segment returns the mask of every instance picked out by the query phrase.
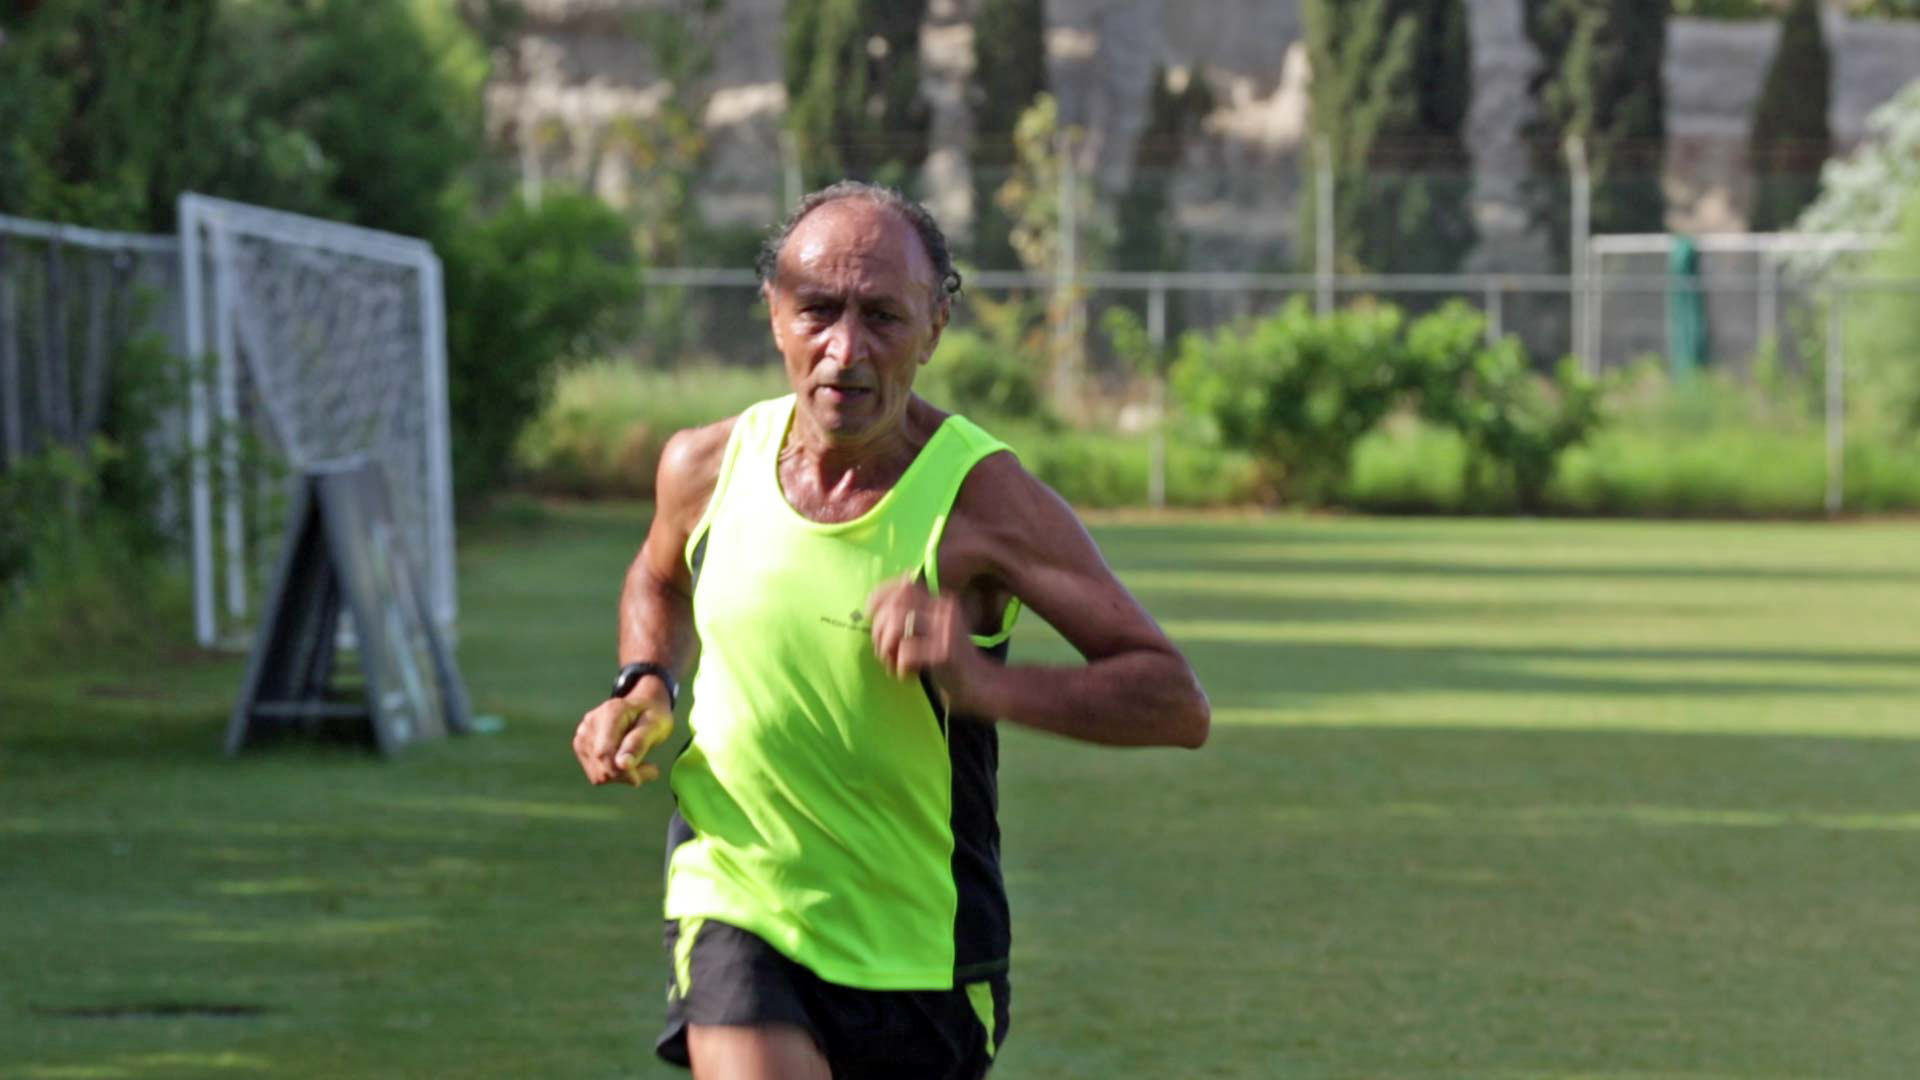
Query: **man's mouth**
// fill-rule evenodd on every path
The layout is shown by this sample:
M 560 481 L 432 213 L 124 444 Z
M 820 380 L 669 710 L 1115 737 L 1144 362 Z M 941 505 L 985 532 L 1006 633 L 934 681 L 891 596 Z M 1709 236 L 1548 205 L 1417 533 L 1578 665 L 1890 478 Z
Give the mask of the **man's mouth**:
M 833 384 L 827 384 L 819 387 L 819 392 L 828 400 L 835 403 L 844 403 L 861 399 L 873 392 L 870 388 L 853 386 L 845 386 Z

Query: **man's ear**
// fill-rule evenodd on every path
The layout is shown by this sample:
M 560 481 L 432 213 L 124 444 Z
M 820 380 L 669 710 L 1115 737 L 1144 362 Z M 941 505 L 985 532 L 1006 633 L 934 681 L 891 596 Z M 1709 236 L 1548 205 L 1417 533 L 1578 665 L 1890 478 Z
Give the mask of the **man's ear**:
M 921 361 L 922 366 L 930 361 L 936 350 L 944 330 L 950 319 L 952 304 L 952 297 L 943 293 L 933 311 L 932 330 L 929 342 Z

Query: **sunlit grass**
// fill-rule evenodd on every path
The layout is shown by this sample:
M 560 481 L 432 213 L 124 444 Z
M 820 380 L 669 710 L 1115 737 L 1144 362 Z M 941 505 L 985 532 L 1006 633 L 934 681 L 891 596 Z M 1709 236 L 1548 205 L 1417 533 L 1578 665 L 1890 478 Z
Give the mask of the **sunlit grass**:
M 1773 1078 L 1908 1077 L 1920 1055 L 1920 784 L 1920 525 L 1745 525 L 1213 517 L 1188 520 L 1139 515 L 1095 528 L 1112 562 L 1193 659 L 1217 707 L 1214 740 L 1203 751 L 1108 752 L 1009 729 L 1003 734 L 1002 815 L 1016 922 L 1015 1022 L 996 1077 Z M 506 718 L 505 732 L 414 747 L 391 762 L 329 747 L 286 746 L 230 762 L 217 753 L 241 662 L 190 656 L 134 681 L 97 656 L 0 686 L 0 1077 L 673 1076 L 650 1059 L 664 977 L 657 939 L 664 790 L 592 790 L 580 780 L 566 741 L 611 669 L 614 590 L 647 522 L 643 506 L 544 508 L 509 502 L 463 531 L 461 654 L 477 704 Z M 1016 636 L 1015 660 L 1065 660 L 1066 647 L 1030 615 Z

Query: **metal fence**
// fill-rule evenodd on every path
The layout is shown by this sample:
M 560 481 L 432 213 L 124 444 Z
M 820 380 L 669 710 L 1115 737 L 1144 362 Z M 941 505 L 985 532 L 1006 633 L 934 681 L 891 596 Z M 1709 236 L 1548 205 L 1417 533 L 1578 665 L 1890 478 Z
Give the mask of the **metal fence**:
M 64 226 L 0 215 L 0 475 L 27 459 L 56 448 L 86 459 L 109 413 L 113 366 L 134 340 L 151 337 L 173 355 L 185 355 L 183 312 L 179 304 L 180 263 L 173 239 Z M 161 468 L 185 454 L 186 419 L 180 410 L 160 408 L 145 436 L 148 460 Z M 178 488 L 155 476 L 152 491 L 156 524 L 165 534 L 178 535 L 184 528 L 184 500 Z
M 0 216 L 0 473 L 57 447 L 85 455 L 106 418 L 114 371 L 133 339 L 153 334 L 176 359 L 181 392 L 159 411 L 148 438 L 160 466 L 185 466 L 154 478 L 163 528 L 191 549 L 197 638 L 203 644 L 246 641 L 284 525 L 289 474 L 358 458 L 378 463 L 397 498 L 398 527 L 443 628 L 451 629 L 456 612 L 441 263 L 424 241 L 187 194 L 180 199 L 178 236 L 134 236 Z
M 184 352 L 184 330 L 178 298 L 180 264 L 173 238 L 100 231 L 0 216 L 0 470 L 55 446 L 82 453 L 105 418 L 112 360 L 132 339 L 153 333 L 176 354 Z
M 1831 514 L 1843 510 L 1851 369 L 1846 328 L 1858 306 L 1875 297 L 1920 300 L 1920 278 L 1875 278 L 1843 271 L 1781 273 L 1717 272 L 1705 275 L 1584 273 L 1578 274 L 1376 275 L 1085 272 L 1055 275 L 983 270 L 969 275 L 954 324 L 968 325 L 968 295 L 1002 302 L 1022 296 L 1038 301 L 1068 293 L 1089 312 L 1117 305 L 1136 311 L 1156 348 L 1171 348 L 1180 332 L 1208 332 L 1247 318 L 1269 314 L 1294 298 L 1309 298 L 1322 313 L 1358 299 L 1390 300 L 1418 310 L 1457 300 L 1483 313 L 1489 343 L 1512 333 L 1522 337 L 1535 357 L 1573 356 L 1588 374 L 1598 375 L 1644 361 L 1666 362 L 1670 306 L 1677 298 L 1696 297 L 1708 311 L 1762 312 L 1777 332 L 1765 336 L 1739 317 L 1726 320 L 1743 328 L 1726 336 L 1745 351 L 1715 354 L 1714 365 L 1744 377 L 1755 371 L 1755 352 L 1765 349 L 1820 380 L 1820 419 L 1827 448 L 1826 507 Z M 771 359 L 771 345 L 753 271 L 727 268 L 660 268 L 647 272 L 648 291 L 685 323 L 677 338 L 698 344 L 688 355 L 730 364 L 761 364 Z M 1136 400 L 1151 412 L 1141 428 L 1147 439 L 1157 439 L 1166 388 L 1157 380 L 1139 380 L 1103 347 L 1095 317 L 1071 320 L 1071 338 L 1052 336 L 1050 366 L 1063 355 L 1077 358 L 1087 393 Z M 1148 493 L 1157 506 L 1165 489 L 1164 454 L 1155 447 Z

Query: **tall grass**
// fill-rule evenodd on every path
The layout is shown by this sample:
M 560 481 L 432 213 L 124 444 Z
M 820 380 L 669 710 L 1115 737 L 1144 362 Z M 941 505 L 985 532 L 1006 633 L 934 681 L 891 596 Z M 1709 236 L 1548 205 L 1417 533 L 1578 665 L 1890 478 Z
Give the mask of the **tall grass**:
M 702 367 L 674 372 L 653 371 L 611 361 L 584 366 L 562 376 L 547 407 L 522 436 L 515 457 L 520 484 L 533 492 L 590 497 L 651 497 L 655 468 L 663 443 L 674 431 L 712 422 L 788 389 L 779 368 Z M 1145 505 L 1148 495 L 1149 449 L 1144 435 L 1062 430 L 1042 423 L 977 416 L 976 420 L 1010 444 L 1034 473 L 1079 506 Z M 1198 438 L 1174 436 L 1168 439 L 1167 498 L 1174 506 L 1216 506 L 1258 502 L 1259 477 L 1248 456 L 1219 449 Z
M 1751 386 L 1720 375 L 1703 376 L 1676 386 L 1645 370 L 1614 389 L 1605 426 L 1587 442 L 1567 450 L 1546 493 L 1545 510 L 1557 514 L 1668 517 L 1810 517 L 1824 514 L 1827 470 L 1826 434 L 1792 385 L 1764 381 Z M 1470 513 L 1503 512 L 1512 508 L 1461 481 L 1466 449 L 1457 435 L 1402 417 L 1361 440 L 1341 501 L 1356 508 L 1382 512 Z M 1884 512 L 1920 509 L 1920 439 L 1879 426 L 1856 432 L 1846 449 L 1844 503 L 1851 512 Z
M 703 425 L 734 414 L 756 401 L 777 396 L 786 390 L 785 378 L 778 367 L 703 367 L 674 371 L 649 370 L 618 361 L 600 361 L 571 370 L 559 378 L 548 404 L 518 440 L 514 460 L 517 483 L 536 492 L 585 496 L 652 497 L 656 461 L 667 438 L 678 430 Z
M 1826 455 L 1824 431 L 1797 383 L 1763 378 L 1751 385 L 1711 373 L 1675 386 L 1649 368 L 1613 387 L 1601 432 L 1565 453 L 1543 500 L 1546 513 L 1574 515 L 1690 517 L 1812 517 L 1824 513 Z M 787 389 L 778 368 L 707 367 L 662 373 L 604 361 L 563 375 L 548 406 L 521 439 L 516 460 L 520 483 L 535 493 L 649 498 L 660 448 L 672 431 L 713 421 Z M 1469 483 L 1467 448 L 1459 434 L 1398 415 L 1358 441 L 1349 473 L 1334 495 L 1336 504 L 1373 513 L 1507 514 L 1515 509 L 1510 497 Z M 1150 453 L 1145 435 L 982 417 L 975 418 L 1013 446 L 1029 469 L 1075 504 L 1092 508 L 1146 504 Z M 1167 442 L 1167 500 L 1174 506 L 1251 505 L 1266 501 L 1271 493 L 1250 456 L 1222 449 L 1202 425 L 1175 417 Z M 1859 432 L 1847 449 L 1845 505 L 1852 512 L 1920 510 L 1920 439 L 1878 427 Z

